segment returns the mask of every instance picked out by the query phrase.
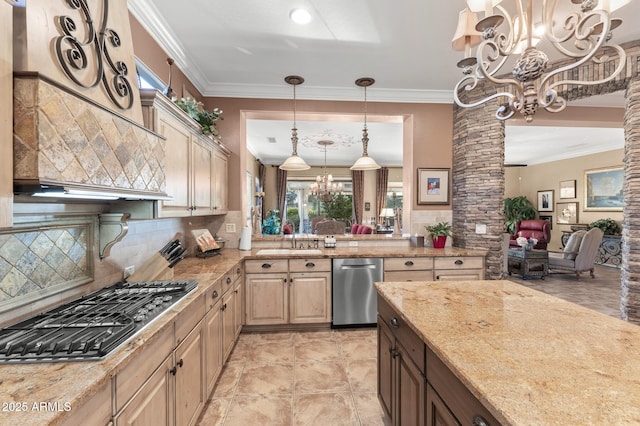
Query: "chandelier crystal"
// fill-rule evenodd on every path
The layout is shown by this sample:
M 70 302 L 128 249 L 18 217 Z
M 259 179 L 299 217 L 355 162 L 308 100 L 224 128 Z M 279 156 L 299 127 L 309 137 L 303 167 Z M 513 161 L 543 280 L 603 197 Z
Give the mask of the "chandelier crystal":
M 311 184 L 310 189 L 311 194 L 317 196 L 317 198 L 327 202 L 330 200 L 333 195 L 342 193 L 343 187 L 342 183 L 334 183 L 332 175 L 327 173 L 327 147 L 334 144 L 334 142 L 329 140 L 321 140 L 316 143 L 324 147 L 324 161 L 323 174 L 322 176 L 318 175 L 315 182 Z
M 580 5 L 564 17 L 558 16 L 557 10 L 558 0 L 467 0 L 468 8 L 460 12 L 458 26 L 452 41 L 454 50 L 465 50 L 465 58 L 458 62 L 464 76 L 454 87 L 454 98 L 457 105 L 464 108 L 475 107 L 495 99 L 501 103 L 495 114 L 498 120 L 510 119 L 517 112 L 523 115 L 527 122 L 531 122 L 539 106 L 553 113 L 566 109 L 567 100 L 560 94 L 571 86 L 602 84 L 612 80 L 624 69 L 626 60 L 624 49 L 611 42 L 613 30 L 621 24 L 623 20 L 610 18 L 610 13 L 631 0 L 570 0 L 562 3 Z M 549 67 L 549 56 L 537 47 L 537 41 L 544 41 L 567 59 L 556 67 Z M 483 98 L 478 100 L 483 93 L 473 93 L 482 80 L 497 86 L 497 90 Z M 594 69 L 593 74 L 577 71 L 581 66 L 592 64 Z M 470 103 L 463 102 L 459 97 L 459 92 L 463 89 L 469 93 Z M 600 65 L 612 60 L 618 62 L 612 70 Z M 511 75 L 497 75 L 501 71 L 506 71 L 511 67 Z M 484 11 L 484 18 L 478 21 L 477 14 Z M 564 79 L 570 70 L 574 70 L 569 79 Z M 503 7 L 500 3 L 509 3 L 511 7 Z M 515 10 L 513 17 L 507 10 Z
M 280 169 L 289 171 L 306 170 L 310 169 L 310 167 L 302 158 L 298 156 L 297 151 L 298 139 L 296 121 L 296 86 L 303 83 L 304 79 L 299 76 L 291 75 L 284 78 L 285 82 L 293 86 L 293 122 L 291 142 L 292 142 L 292 155 L 286 159 L 284 163 L 279 166 Z

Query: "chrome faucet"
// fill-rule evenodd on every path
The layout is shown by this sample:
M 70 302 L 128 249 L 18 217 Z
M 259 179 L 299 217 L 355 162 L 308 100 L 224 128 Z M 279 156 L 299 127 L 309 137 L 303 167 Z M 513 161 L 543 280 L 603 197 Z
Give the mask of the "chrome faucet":
M 284 230 L 284 224 L 285 226 L 288 222 L 292 227 L 292 242 L 291 246 L 294 250 L 296 247 L 296 233 L 295 224 L 291 219 L 287 219 L 284 221 L 283 228 Z

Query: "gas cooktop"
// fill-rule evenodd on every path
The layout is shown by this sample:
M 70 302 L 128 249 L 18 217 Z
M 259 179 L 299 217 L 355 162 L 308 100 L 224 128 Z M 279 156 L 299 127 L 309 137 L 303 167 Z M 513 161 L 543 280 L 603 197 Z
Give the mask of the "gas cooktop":
M 56 362 L 65 361 L 97 360 L 101 359 L 138 332 L 188 293 L 197 287 L 197 281 L 161 281 L 118 283 L 6 328 L 0 329 L 0 363 Z

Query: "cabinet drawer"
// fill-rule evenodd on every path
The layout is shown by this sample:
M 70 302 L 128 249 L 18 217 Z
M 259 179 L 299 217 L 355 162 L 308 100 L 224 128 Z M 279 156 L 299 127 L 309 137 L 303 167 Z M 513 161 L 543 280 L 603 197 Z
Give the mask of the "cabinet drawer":
M 331 271 L 331 263 L 330 259 L 314 259 L 289 259 L 289 268 L 290 272 L 301 272 L 322 271 L 327 272 Z
M 398 282 L 421 281 L 433 281 L 433 270 L 414 270 L 416 271 L 410 270 L 412 271 L 384 271 L 384 281 L 391 282 Z
M 222 293 L 223 294 L 230 290 L 233 286 L 233 284 L 235 281 L 235 269 L 231 269 L 233 270 L 230 270 L 221 277 Z
M 434 263 L 435 269 L 483 269 L 483 257 L 468 257 L 462 256 L 460 257 L 435 257 Z
M 427 381 L 433 388 L 451 411 L 458 421 L 463 425 L 478 424 L 473 420 L 476 415 L 481 416 L 487 425 L 498 425 L 500 424 L 466 387 L 431 350 L 427 347 L 427 375 L 426 373 Z
M 117 413 L 121 409 L 172 351 L 174 347 L 174 342 L 173 327 L 167 327 L 156 339 L 155 341 L 149 344 L 145 344 L 145 348 L 141 351 L 139 355 L 116 375 L 115 382 L 115 407 Z
M 239 279 L 242 275 L 243 273 L 243 269 L 241 263 L 238 263 L 237 265 L 232 268 L 232 278 L 234 282 Z
M 245 273 L 273 273 L 288 272 L 288 259 L 280 259 L 272 260 L 266 259 L 264 260 L 249 260 L 245 261 Z
M 418 258 L 384 258 L 384 267 L 385 271 L 393 271 L 416 270 L 429 270 L 433 269 L 433 258 L 429 257 L 422 257 Z
M 406 350 L 409 356 L 420 370 L 423 375 L 425 371 L 425 345 L 421 338 L 417 335 L 391 306 L 382 297 L 378 296 L 378 313 L 380 317 L 389 327 L 397 339 Z
M 202 296 L 199 296 L 197 300 L 192 301 L 190 305 L 186 307 L 179 313 L 175 323 L 175 341 L 177 347 L 193 329 L 204 316 L 204 305 L 202 301 Z
M 214 282 L 214 284 L 209 287 L 205 293 L 205 312 L 208 312 L 221 298 L 223 292 L 222 289 L 222 281 L 223 280 L 219 279 Z
M 484 274 L 483 269 L 459 269 L 455 270 L 436 270 L 434 273 L 435 280 L 440 281 L 454 280 L 459 281 L 467 281 L 480 280 L 484 279 Z

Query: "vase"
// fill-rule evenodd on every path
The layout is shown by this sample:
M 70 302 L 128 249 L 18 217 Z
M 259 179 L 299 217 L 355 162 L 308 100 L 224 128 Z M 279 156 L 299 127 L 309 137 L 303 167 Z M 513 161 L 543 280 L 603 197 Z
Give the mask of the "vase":
M 434 249 L 435 248 L 444 248 L 446 243 L 447 236 L 439 236 L 437 237 L 433 237 L 432 239 Z

